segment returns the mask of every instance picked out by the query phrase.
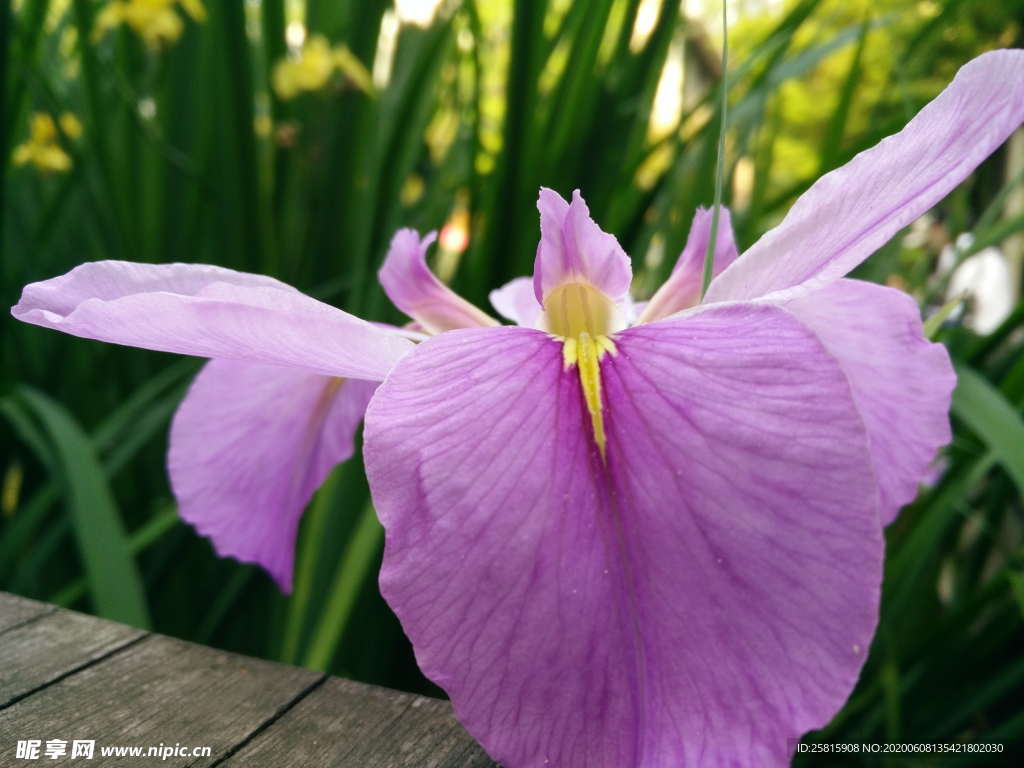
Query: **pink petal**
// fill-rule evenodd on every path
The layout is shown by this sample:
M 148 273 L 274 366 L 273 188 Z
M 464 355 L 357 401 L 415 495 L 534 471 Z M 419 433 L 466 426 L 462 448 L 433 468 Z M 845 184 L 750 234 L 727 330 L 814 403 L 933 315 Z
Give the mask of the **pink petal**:
M 538 201 L 541 223 L 541 239 L 536 255 L 534 271 L 534 287 L 537 300 L 542 304 L 548 293 L 563 283 L 574 280 L 589 282 L 614 302 L 622 301 L 628 294 L 632 274 L 629 259 L 614 236 L 604 232 L 590 217 L 588 207 L 577 189 L 573 192 L 572 203 L 568 203 L 553 190 L 541 188 Z
M 817 335 L 843 368 L 867 430 L 875 471 L 880 489 L 880 515 L 886 525 L 896 517 L 901 506 L 914 499 L 919 484 L 927 480 L 938 448 L 950 442 L 949 408 L 956 377 L 945 347 L 925 340 L 918 307 L 909 296 L 899 291 L 866 282 L 844 279 L 783 305 Z
M 206 265 L 172 264 L 159 265 L 113 261 L 84 263 L 62 276 L 26 286 L 12 314 L 16 319 L 87 338 L 181 354 L 298 366 L 323 374 L 381 381 L 393 365 L 413 346 L 410 341 L 305 295 L 274 279 Z
M 692 317 L 639 326 L 617 334 L 618 355 L 602 361 L 608 446 L 606 466 L 595 450 L 575 368 L 563 371 L 561 344 L 541 333 L 517 328 L 456 332 L 427 341 L 396 367 L 368 407 L 365 455 L 371 488 L 388 536 L 380 587 L 412 641 L 422 670 L 450 693 L 457 715 L 494 758 L 509 768 L 551 765 L 561 768 L 786 765 L 794 738 L 829 721 L 854 686 L 876 623 L 883 547 L 865 433 L 841 369 L 810 332 L 778 307 L 741 305 L 709 309 Z
M 1024 121 L 1024 50 L 1002 50 L 985 53 L 962 67 L 951 84 L 899 132 L 818 180 L 793 206 L 781 224 L 766 234 L 712 284 L 704 301 L 711 302 L 758 298 L 812 281 L 818 285 L 842 277 L 945 196 L 965 178 Z
M 521 326 L 536 328 L 538 324 L 542 309 L 535 295 L 532 278 L 526 277 L 517 277 L 500 288 L 490 292 L 489 297 L 491 304 L 501 316 Z
M 714 209 L 697 208 L 686 244 L 669 278 L 657 291 L 648 303 L 637 322 L 649 322 L 667 317 L 699 303 L 703 276 L 704 263 L 711 233 Z M 737 258 L 738 254 L 729 208 L 721 207 L 711 274 L 717 276 Z
M 427 332 L 435 334 L 459 328 L 498 325 L 495 320 L 448 288 L 430 270 L 425 260 L 426 251 L 436 238 L 436 233 L 429 233 L 422 241 L 413 229 L 401 229 L 394 235 L 386 259 L 379 273 L 379 280 L 385 292 L 396 307 L 419 323 Z
M 258 564 L 267 570 L 285 593 L 291 590 L 295 539 L 299 519 L 311 496 L 334 466 L 352 456 L 354 435 L 377 384 L 365 381 L 337 379 L 282 366 L 214 359 L 205 365 L 176 413 L 171 430 L 167 466 L 181 517 L 210 539 L 219 554 Z

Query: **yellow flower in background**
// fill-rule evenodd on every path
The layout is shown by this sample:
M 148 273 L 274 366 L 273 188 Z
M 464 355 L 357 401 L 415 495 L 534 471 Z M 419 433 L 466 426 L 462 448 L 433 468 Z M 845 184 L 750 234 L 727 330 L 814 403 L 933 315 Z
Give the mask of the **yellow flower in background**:
M 78 32 L 76 27 L 72 26 L 66 26 L 62 31 L 59 38 L 58 49 L 63 67 L 64 75 L 67 79 L 73 79 L 77 77 L 79 72 L 79 60 L 76 54 L 76 50 L 78 43 Z
M 69 112 L 65 112 L 59 117 L 60 127 L 69 139 L 76 139 L 80 137 L 82 133 L 82 126 L 80 122 L 74 114 Z
M 274 68 L 272 79 L 273 88 L 280 98 L 286 100 L 293 98 L 301 92 L 318 90 L 326 85 L 336 70 L 341 72 L 362 90 L 368 93 L 372 92 L 371 76 L 362 63 L 345 46 L 338 46 L 332 49 L 324 36 L 317 35 L 310 38 L 295 58 L 287 58 L 277 62 Z
M 18 166 L 31 163 L 41 172 L 66 172 L 72 167 L 72 160 L 66 151 L 60 146 L 57 127 L 49 113 L 36 113 L 31 117 L 28 140 L 15 148 L 13 155 L 13 163 Z M 76 139 L 82 135 L 82 125 L 73 113 L 64 113 L 59 118 L 60 128 L 67 138 Z
M 320 89 L 326 84 L 334 70 L 334 62 L 328 41 L 322 36 L 317 35 L 308 40 L 297 57 L 280 60 L 275 66 L 273 73 L 273 87 L 281 99 L 291 99 L 301 91 L 311 91 Z
M 272 134 L 274 125 L 271 117 L 266 114 L 259 114 L 254 119 L 254 133 L 261 138 L 269 138 Z
M 16 459 L 6 470 L 0 496 L 0 514 L 8 518 L 13 517 L 19 502 L 23 478 L 23 471 L 20 463 Z
M 122 24 L 127 24 L 149 47 L 156 47 L 163 43 L 175 42 L 183 30 L 183 20 L 176 7 L 180 8 L 197 22 L 203 22 L 206 17 L 206 11 L 200 0 L 111 0 L 97 16 L 93 33 L 94 42 L 102 38 L 106 33 Z
M 360 60 L 346 46 L 339 46 L 334 49 L 332 53 L 335 66 L 343 74 L 359 89 L 368 94 L 373 92 L 372 76 Z
M 180 4 L 186 13 L 198 22 L 204 21 L 206 17 L 206 12 L 201 0 L 179 0 Z

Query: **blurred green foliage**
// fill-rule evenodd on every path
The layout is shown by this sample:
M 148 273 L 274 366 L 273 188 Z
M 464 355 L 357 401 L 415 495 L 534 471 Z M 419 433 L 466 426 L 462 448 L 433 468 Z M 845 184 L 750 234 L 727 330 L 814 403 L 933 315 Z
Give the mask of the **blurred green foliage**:
M 197 261 L 274 275 L 314 295 L 374 319 L 399 321 L 374 280 L 388 240 L 396 227 L 449 228 L 436 267 L 471 299 L 484 305 L 489 290 L 531 269 L 538 234 L 535 204 L 538 185 L 582 190 L 596 219 L 633 255 L 640 298 L 670 270 L 696 206 L 712 200 L 721 80 L 713 34 L 679 14 L 679 2 L 651 0 L 538 0 L 445 2 L 425 27 L 402 22 L 385 0 L 184 2 L 149 0 L 144 14 L 128 0 L 23 0 L 0 3 L 0 148 L 3 152 L 0 287 L 9 306 L 25 283 L 59 274 L 85 260 Z M 66 337 L 6 319 L 2 337 L 0 540 L 0 587 L 207 643 L 404 688 L 432 690 L 416 669 L 407 641 L 374 586 L 382 541 L 358 458 L 337 469 L 314 500 L 302 524 L 295 595 L 284 599 L 257 569 L 216 558 L 208 544 L 176 519 L 163 467 L 167 424 L 198 362 Z M 994 331 L 981 337 L 963 325 L 959 309 L 934 329 L 959 366 L 961 381 L 954 403 L 955 440 L 943 457 L 945 469 L 891 527 L 881 625 L 859 687 L 834 722 L 809 740 L 930 742 L 964 740 L 1024 742 L 1024 507 L 1024 305 Z M 725 201 L 732 206 L 741 246 L 752 243 L 816 177 L 901 127 L 969 58 L 989 48 L 1024 45 L 1024 0 L 798 0 L 761 9 L 749 2 L 731 30 Z M 859 276 L 904 287 L 932 314 L 945 300 L 937 250 L 953 233 L 973 231 L 976 243 L 957 252 L 961 259 L 986 246 L 1001 246 L 1021 260 L 1020 174 L 1003 148 L 939 206 L 938 238 L 895 239 L 859 270 Z

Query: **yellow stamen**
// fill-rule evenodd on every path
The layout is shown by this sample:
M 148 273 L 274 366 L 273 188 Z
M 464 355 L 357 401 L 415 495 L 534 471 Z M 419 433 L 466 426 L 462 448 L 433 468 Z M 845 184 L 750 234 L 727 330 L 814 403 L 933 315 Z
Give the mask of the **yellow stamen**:
M 592 337 L 588 332 L 584 331 L 574 338 L 563 338 L 563 361 L 565 370 L 577 365 L 581 388 L 590 417 L 594 439 L 603 461 L 606 457 L 606 436 L 604 427 L 601 382 L 600 362 L 606 354 L 617 355 L 617 349 L 613 341 L 607 336 Z
M 544 312 L 546 328 L 563 343 L 563 363 L 565 371 L 577 365 L 581 388 L 591 420 L 593 435 L 603 462 L 606 452 L 606 436 L 604 428 L 600 363 L 606 354 L 617 354 L 616 346 L 610 337 L 615 311 L 614 303 L 599 289 L 585 281 L 569 281 L 552 290 L 545 299 Z

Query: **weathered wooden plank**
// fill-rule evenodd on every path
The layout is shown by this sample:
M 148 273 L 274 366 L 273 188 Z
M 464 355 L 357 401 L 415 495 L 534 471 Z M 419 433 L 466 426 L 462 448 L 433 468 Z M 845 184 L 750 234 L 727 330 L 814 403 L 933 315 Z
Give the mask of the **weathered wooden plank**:
M 340 768 L 490 768 L 494 765 L 453 717 L 449 703 L 334 678 L 319 687 L 286 713 L 270 727 L 260 733 L 224 763 L 225 768 L 285 768 L 328 765 Z
M 0 592 L 0 634 L 20 625 L 57 610 L 55 607 L 22 597 Z
M 202 647 L 0 593 L 0 614 L 8 618 L 0 642 L 0 766 L 19 764 L 13 752 L 17 740 L 95 741 L 95 765 L 132 765 L 151 747 L 188 748 L 159 761 L 165 766 L 274 766 L 326 765 L 359 768 L 494 768 L 493 764 L 451 715 L 449 703 L 320 675 L 316 673 Z M 104 756 L 103 747 L 140 747 L 142 755 Z M 62 758 L 45 761 L 50 765 L 71 761 L 70 750 Z M 209 747 L 209 755 L 190 754 L 193 747 Z
M 163 766 L 211 766 L 275 719 L 323 677 L 317 673 L 223 652 L 152 634 L 122 650 L 0 710 L 0 732 L 9 742 L 16 739 L 95 740 L 95 756 L 100 759 L 102 746 L 171 747 L 210 747 L 209 757 L 177 756 L 160 761 Z M 138 765 L 138 757 L 102 757 L 101 765 Z M 71 757 L 45 761 L 56 766 Z M 98 626 L 111 624 L 93 619 Z
M 0 709 L 22 696 L 106 655 L 143 635 L 142 631 L 123 625 L 103 621 L 78 613 L 59 610 L 11 629 L 0 638 Z

